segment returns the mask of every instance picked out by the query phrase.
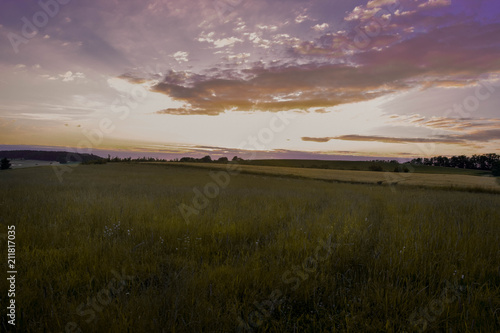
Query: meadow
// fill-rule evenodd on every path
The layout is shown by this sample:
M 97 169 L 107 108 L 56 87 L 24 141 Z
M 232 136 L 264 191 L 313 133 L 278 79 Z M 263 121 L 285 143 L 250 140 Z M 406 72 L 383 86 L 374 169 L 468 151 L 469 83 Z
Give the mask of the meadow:
M 439 169 L 448 169 L 446 173 L 433 174 L 426 172 L 401 172 L 385 171 L 381 172 L 375 171 L 347 170 L 334 169 L 330 170 L 300 167 L 270 166 L 242 164 L 238 166 L 242 174 L 246 174 L 320 180 L 340 183 L 377 185 L 390 186 L 394 192 L 397 186 L 416 187 L 443 189 L 484 192 L 500 194 L 500 185 L 499 178 L 478 170 L 463 170 L 451 168 L 436 168 Z M 168 165 L 210 169 L 215 170 L 226 170 L 226 164 L 202 163 L 181 163 L 177 162 L 173 163 L 169 162 Z M 460 175 L 461 170 L 466 173 Z M 475 174 L 468 171 L 479 172 Z M 423 166 L 427 169 L 432 167 Z M 158 164 L 156 161 L 151 163 Z
M 491 175 L 491 171 L 443 167 L 410 164 L 401 164 L 379 161 L 375 162 L 367 161 L 346 161 L 324 160 L 304 160 L 270 159 L 265 160 L 247 160 L 239 162 L 244 165 L 274 166 L 285 167 L 303 168 L 324 169 L 363 171 L 370 171 L 370 166 L 377 165 L 381 167 L 384 172 L 393 172 L 394 168 L 398 166 L 411 168 L 411 173 L 442 174 L 465 175 L 477 175 L 475 176 Z
M 6 234 L 8 225 L 16 225 L 16 331 L 21 332 L 409 332 L 500 332 L 500 194 L 492 193 L 408 186 L 382 186 L 376 183 L 355 184 L 294 177 L 287 174 L 245 173 L 232 174 L 216 191 L 213 170 L 176 164 L 109 163 L 104 165 L 79 165 L 59 181 L 51 167 L 28 168 L 0 172 L 0 234 Z M 2 258 L 8 258 L 5 238 L 0 238 Z M 7 318 L 3 313 L 1 321 L 2 331 L 10 331 Z M 7 301 L 2 291 L 1 306 L 6 309 Z M 0 284 L 3 291 L 9 289 L 5 278 Z M 188 220 L 179 207 L 188 207 Z

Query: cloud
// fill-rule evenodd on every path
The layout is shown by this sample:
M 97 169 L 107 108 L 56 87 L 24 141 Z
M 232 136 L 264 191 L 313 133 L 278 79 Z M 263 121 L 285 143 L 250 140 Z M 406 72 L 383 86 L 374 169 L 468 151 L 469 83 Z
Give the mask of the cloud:
M 426 128 L 444 130 L 456 132 L 464 132 L 481 129 L 483 130 L 496 129 L 500 129 L 500 119 L 492 118 L 479 118 L 475 119 L 471 118 L 451 118 L 447 117 L 433 116 L 428 119 L 425 117 L 418 114 L 416 114 L 402 116 L 398 115 L 393 115 L 389 116 L 391 124 L 403 124 L 407 126 L 414 126 L 422 128 Z
M 382 136 L 376 136 L 354 135 L 341 135 L 343 136 L 327 137 L 321 137 L 317 138 L 311 137 L 302 137 L 302 141 L 309 141 L 323 143 L 333 140 L 355 141 L 370 142 L 395 143 L 435 143 L 458 144 L 463 144 L 464 140 L 457 138 L 402 138 Z
M 160 113 L 190 114 L 189 110 L 194 114 L 218 114 L 227 110 L 242 111 L 263 111 L 306 110 L 313 108 L 324 108 L 346 103 L 356 102 L 371 99 L 404 88 L 398 83 L 393 84 L 383 81 L 383 77 L 375 76 L 367 76 L 365 72 L 355 67 L 340 65 L 319 66 L 308 65 L 303 66 L 275 68 L 271 70 L 257 67 L 246 71 L 245 74 L 251 75 L 251 79 L 232 77 L 225 78 L 217 77 L 200 76 L 195 78 L 179 73 L 171 73 L 167 75 L 164 81 L 154 86 L 153 91 L 164 93 L 174 99 L 185 103 L 186 107 L 181 109 L 167 109 Z
M 161 113 L 204 114 L 219 114 L 227 110 L 247 111 L 318 110 L 342 104 L 367 100 L 420 86 L 427 88 L 437 84 L 456 86 L 486 72 L 500 71 L 498 37 L 500 30 L 497 24 L 478 24 L 459 15 L 451 15 L 443 8 L 450 1 L 438 0 L 389 0 L 341 1 L 338 15 L 326 15 L 326 5 L 321 2 L 285 1 L 269 2 L 257 0 L 232 7 L 233 20 L 221 23 L 216 19 L 202 17 L 208 12 L 218 17 L 213 1 L 203 0 L 196 4 L 164 0 L 154 0 L 143 3 L 124 1 L 122 6 L 116 8 L 112 3 L 93 0 L 88 4 L 75 5 L 82 17 L 65 15 L 57 19 L 39 35 L 50 34 L 51 38 L 43 43 L 74 42 L 74 48 L 64 55 L 84 53 L 92 57 L 94 63 L 103 59 L 106 64 L 118 64 L 122 68 L 134 68 L 144 59 L 165 62 L 165 67 L 173 70 L 152 90 L 161 92 L 181 102 L 185 107 L 175 109 L 167 108 Z M 387 25 L 377 34 L 370 34 L 368 46 L 359 50 L 344 47 L 353 43 L 358 25 L 376 16 L 381 9 L 391 13 Z M 72 74 L 65 73 L 60 79 L 66 82 L 74 81 L 82 71 L 90 75 L 83 67 L 64 67 L 56 73 L 72 68 Z M 129 75 L 127 79 L 136 84 L 149 78 Z M 320 37 L 308 40 L 312 33 L 311 28 L 324 34 Z M 130 29 L 116 23 L 130 17 Z M 183 34 L 168 33 L 177 25 L 183 28 Z M 345 24 L 336 32 L 325 33 L 340 24 Z M 414 13 L 401 18 L 401 13 L 409 11 Z M 157 49 L 154 55 L 144 51 Z M 48 79 L 60 76 L 52 72 Z M 251 64 L 250 58 L 262 60 Z M 194 72 L 178 70 L 188 68 Z M 468 24 L 457 24 L 458 20 Z
M 499 128 L 473 131 L 465 134 L 442 134 L 427 138 L 417 137 L 418 138 L 408 137 L 410 138 L 369 135 L 354 135 L 356 134 L 327 137 L 301 137 L 302 141 L 307 141 L 311 142 L 324 143 L 334 140 L 366 142 L 374 142 L 398 144 L 415 143 L 435 143 L 461 145 L 467 145 L 467 142 L 481 142 L 486 143 L 491 141 L 500 140 L 500 125 Z
M 457 139 L 462 139 L 470 141 L 475 141 L 486 142 L 496 140 L 500 140 L 500 129 L 491 129 L 489 130 L 481 130 L 475 131 L 471 133 L 456 136 Z
M 328 23 L 324 23 L 322 24 L 318 24 L 312 27 L 312 29 L 318 32 L 321 32 L 329 28 L 329 24 Z
M 69 82 L 73 81 L 77 79 L 84 79 L 85 77 L 85 75 L 84 74 L 80 72 L 74 73 L 71 71 L 67 71 L 67 72 L 63 74 L 59 74 L 60 79 L 64 82 Z
M 272 41 L 262 38 L 262 33 L 257 33 L 253 32 L 251 33 L 246 33 L 244 34 L 248 36 L 248 38 L 255 46 L 263 48 L 269 48 L 272 43 L 270 42 Z
M 404 16 L 417 13 L 417 12 L 451 5 L 451 0 L 371 0 L 365 5 L 356 6 L 353 10 L 344 17 L 344 21 L 355 21 L 364 22 L 375 19 L 386 14 L 388 19 L 392 13 L 397 16 Z
M 279 28 L 275 25 L 267 25 L 259 24 L 255 27 L 258 29 L 268 31 L 275 31 Z
M 500 64 L 498 60 L 500 56 L 499 42 L 495 38 L 500 32 L 500 24 L 481 25 L 474 23 L 449 26 L 433 30 L 396 44 L 381 51 L 371 50 L 355 56 L 360 63 L 369 64 L 378 68 L 383 73 L 390 65 L 395 71 L 386 70 L 402 77 L 408 74 L 413 75 L 421 81 L 427 81 L 426 77 L 430 78 L 433 83 L 435 78 L 446 79 L 448 83 L 466 81 L 479 75 L 492 72 L 500 71 Z
M 234 45 L 235 43 L 239 42 L 243 42 L 243 40 L 239 38 L 235 37 L 228 37 L 230 38 L 226 38 L 214 40 L 214 42 L 213 43 L 216 48 L 220 48 L 228 46 L 230 47 Z
M 200 35 L 197 39 L 200 42 L 204 42 L 213 43 L 214 41 L 213 37 L 215 36 L 215 31 L 214 33 L 213 31 L 208 33 L 202 32 Z
M 311 19 L 308 15 L 302 14 L 301 14 L 297 16 L 294 21 L 298 24 L 299 24 L 307 20 L 311 20 Z
M 420 8 L 427 8 L 440 7 L 447 6 L 451 5 L 451 0 L 429 0 L 426 2 L 422 3 L 417 6 Z
M 249 53 L 239 53 L 237 54 L 231 54 L 224 57 L 222 58 L 226 61 L 239 65 L 247 62 L 248 61 L 247 59 L 252 55 Z
M 214 31 L 207 33 L 203 31 L 198 37 L 196 40 L 200 42 L 206 42 L 212 44 L 214 48 L 233 47 L 235 43 L 239 43 L 243 42 L 243 40 L 234 36 L 225 38 L 216 39 L 215 36 L 216 33 Z
M 189 52 L 179 51 L 175 53 L 172 56 L 176 61 L 181 62 L 187 62 L 188 60 Z
M 264 67 L 259 63 L 238 73 L 237 71 L 228 72 L 215 67 L 212 72 L 217 74 L 182 77 L 179 73 L 166 77 L 164 81 L 155 86 L 153 90 L 164 93 L 177 100 L 185 103 L 186 108 L 179 110 L 165 109 L 161 113 L 175 113 L 190 114 L 189 109 L 194 114 L 218 114 L 226 110 L 247 111 L 280 111 L 290 109 L 307 110 L 314 107 L 321 108 L 367 100 L 416 87 L 428 88 L 436 84 L 451 86 L 459 86 L 477 81 L 479 76 L 485 73 L 500 71 L 500 52 L 497 37 L 500 33 L 500 24 L 480 25 L 472 23 L 441 28 L 400 42 L 381 50 L 371 50 L 352 56 L 353 64 L 331 64 L 311 61 L 305 65 L 285 65 Z M 286 101 L 278 99 L 282 95 L 292 95 L 301 94 Z M 315 49 L 306 49 L 307 54 L 311 54 Z M 342 33 L 332 38 L 343 38 Z M 326 51 L 326 49 L 317 49 L 316 52 Z
M 344 18 L 345 21 L 353 21 L 358 20 L 365 21 L 368 19 L 372 18 L 380 9 L 381 8 L 367 8 L 363 6 L 358 6 L 354 8 L 354 9 L 351 13 Z
M 370 0 L 366 5 L 367 8 L 380 8 L 378 7 L 393 5 L 399 3 L 400 0 Z
M 322 143 L 328 142 L 334 139 L 333 137 L 301 137 L 302 141 L 306 141 Z

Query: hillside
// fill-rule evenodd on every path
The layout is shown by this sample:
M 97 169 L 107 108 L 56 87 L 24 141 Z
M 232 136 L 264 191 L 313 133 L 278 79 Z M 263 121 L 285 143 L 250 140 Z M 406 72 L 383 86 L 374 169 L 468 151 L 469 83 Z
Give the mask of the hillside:
M 93 154 L 89 154 L 71 153 L 63 151 L 47 151 L 25 150 L 15 150 L 13 151 L 0 151 L 0 158 L 17 159 L 33 160 L 48 161 L 53 161 L 80 162 L 85 162 L 102 159 L 102 157 Z

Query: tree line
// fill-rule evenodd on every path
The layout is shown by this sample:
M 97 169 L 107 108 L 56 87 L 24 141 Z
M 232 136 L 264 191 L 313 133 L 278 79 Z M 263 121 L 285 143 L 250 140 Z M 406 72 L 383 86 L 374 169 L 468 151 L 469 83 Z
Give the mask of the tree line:
M 15 159 L 33 160 L 52 161 L 57 161 L 62 163 L 73 162 L 82 162 L 100 159 L 101 157 L 96 155 L 83 153 L 71 153 L 64 151 L 47 151 L 25 150 L 16 150 L 12 151 L 0 151 L 0 158 Z
M 134 158 L 128 157 L 124 158 L 116 157 L 111 157 L 109 154 L 107 158 L 100 158 L 84 162 L 83 164 L 101 164 L 117 162 L 179 162 L 202 163 L 228 163 L 229 159 L 226 157 L 221 157 L 217 159 L 212 160 L 212 158 L 208 155 L 201 158 L 185 157 L 172 159 L 170 160 L 150 157 Z M 234 156 L 232 159 L 233 162 L 243 161 L 243 159 L 238 157 L 239 156 Z
M 469 169 L 486 170 L 492 170 L 500 164 L 500 155 L 492 153 L 493 154 L 473 155 L 469 157 L 464 155 L 448 157 L 444 156 L 439 156 L 428 158 L 420 158 L 412 159 L 409 163 L 416 165 L 423 165 L 432 166 L 449 167 Z

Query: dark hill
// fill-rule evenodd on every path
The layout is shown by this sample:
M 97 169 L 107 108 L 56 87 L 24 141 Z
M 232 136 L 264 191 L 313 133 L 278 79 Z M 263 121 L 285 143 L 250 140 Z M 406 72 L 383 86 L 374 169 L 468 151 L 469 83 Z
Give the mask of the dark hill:
M 98 160 L 104 159 L 102 157 L 95 155 L 91 154 L 87 154 L 73 153 L 62 151 L 46 151 L 24 150 L 15 150 L 13 151 L 0 151 L 0 158 L 16 159 L 35 160 L 48 161 L 71 162 L 86 162 Z

